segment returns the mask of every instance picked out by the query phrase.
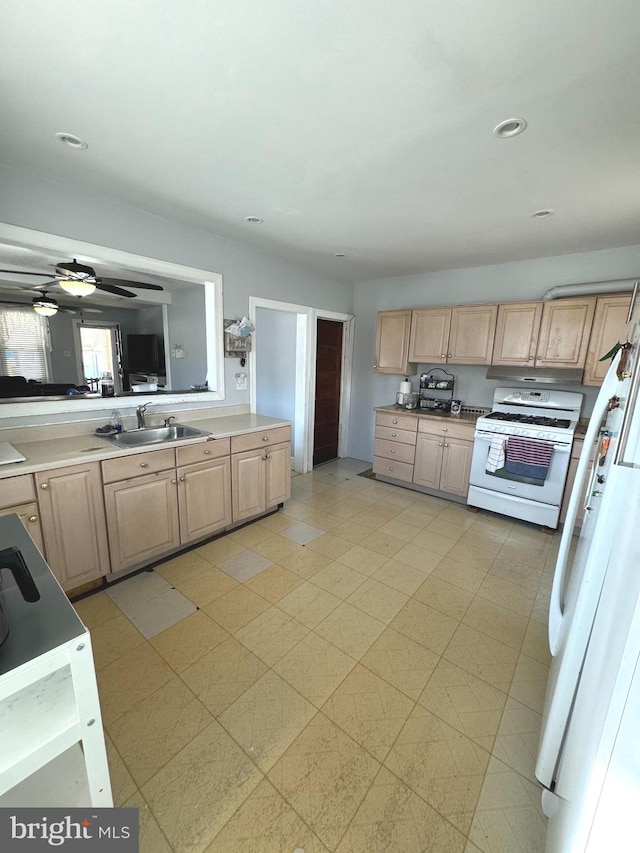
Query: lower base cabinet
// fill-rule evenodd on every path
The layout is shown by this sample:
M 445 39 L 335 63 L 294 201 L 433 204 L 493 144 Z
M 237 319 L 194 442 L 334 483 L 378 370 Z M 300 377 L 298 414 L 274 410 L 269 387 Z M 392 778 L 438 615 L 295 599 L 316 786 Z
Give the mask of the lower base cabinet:
M 456 424 L 445 427 L 430 427 L 428 421 L 422 421 L 419 426 L 416 447 L 413 482 L 418 485 L 447 493 L 465 497 L 468 491 L 473 445 L 473 425 L 469 427 Z M 469 438 L 457 437 L 469 434 Z M 430 428 L 438 431 L 431 432 Z
M 213 462 L 186 466 L 177 468 L 178 482 L 178 500 L 180 535 L 181 543 L 185 544 L 213 534 L 228 527 L 232 522 L 231 505 L 231 464 L 228 456 Z
M 17 506 L 6 508 L 0 510 L 0 516 L 11 514 L 17 514 L 25 528 L 36 545 L 41 554 L 45 555 L 44 545 L 38 507 L 37 503 L 34 502 Z
M 287 442 L 241 453 L 233 454 L 231 458 L 232 480 L 232 519 L 234 523 L 263 513 L 288 499 L 290 494 L 291 445 Z
M 99 463 L 90 463 L 55 469 L 35 474 L 35 480 L 47 561 L 63 588 L 70 589 L 108 573 L 110 569 L 103 495 Z
M 113 573 L 149 561 L 179 547 L 180 540 L 176 473 L 172 470 L 142 476 L 129 480 L 105 485 L 104 490 L 112 569 Z

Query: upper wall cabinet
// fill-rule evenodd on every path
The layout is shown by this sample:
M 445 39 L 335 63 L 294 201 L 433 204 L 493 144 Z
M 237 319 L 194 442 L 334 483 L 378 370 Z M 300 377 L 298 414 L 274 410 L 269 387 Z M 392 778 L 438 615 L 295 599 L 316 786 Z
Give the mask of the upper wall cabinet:
M 536 357 L 535 366 L 584 368 L 596 301 L 595 297 L 588 298 L 566 298 L 545 302 L 544 306 Z
M 627 318 L 630 301 L 630 294 L 597 297 L 594 319 L 585 364 L 585 369 L 583 381 L 583 385 L 597 386 L 601 384 L 610 365 L 610 361 L 600 362 L 600 358 L 612 349 L 617 342 L 621 343 L 628 339 L 629 331 Z
M 410 372 L 408 363 L 409 337 L 411 322 L 411 310 L 378 311 L 377 321 L 376 350 L 374 372 L 386 374 L 406 374 Z
M 424 364 L 441 362 L 445 364 L 447 360 L 452 309 L 448 307 L 437 307 L 416 310 L 412 311 L 409 350 L 409 362 Z
M 414 310 L 412 314 L 409 361 L 424 364 L 451 363 L 470 364 L 490 364 L 495 331 L 498 305 L 463 305 L 462 306 L 442 307 Z
M 498 307 L 498 312 L 494 347 L 491 363 L 495 365 L 512 366 L 530 366 L 534 363 L 543 308 L 543 302 L 504 303 Z

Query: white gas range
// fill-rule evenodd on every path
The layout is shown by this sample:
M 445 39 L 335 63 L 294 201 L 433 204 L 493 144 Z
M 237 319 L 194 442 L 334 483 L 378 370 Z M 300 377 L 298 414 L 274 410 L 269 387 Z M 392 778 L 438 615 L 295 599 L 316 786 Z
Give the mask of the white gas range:
M 583 400 L 582 394 L 563 391 L 496 388 L 492 412 L 477 420 L 471 468 L 468 504 L 552 528 L 557 527 L 569 463 L 571 447 Z

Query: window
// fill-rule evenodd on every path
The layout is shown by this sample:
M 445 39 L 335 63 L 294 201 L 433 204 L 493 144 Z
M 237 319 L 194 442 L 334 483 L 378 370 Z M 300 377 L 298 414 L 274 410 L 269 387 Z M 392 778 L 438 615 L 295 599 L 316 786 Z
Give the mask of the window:
M 13 307 L 0 306 L 0 374 L 7 376 L 21 376 L 28 380 L 46 382 L 50 380 L 49 356 L 50 346 L 49 326 L 47 318 L 37 315 L 30 306 L 21 307 L 17 306 Z

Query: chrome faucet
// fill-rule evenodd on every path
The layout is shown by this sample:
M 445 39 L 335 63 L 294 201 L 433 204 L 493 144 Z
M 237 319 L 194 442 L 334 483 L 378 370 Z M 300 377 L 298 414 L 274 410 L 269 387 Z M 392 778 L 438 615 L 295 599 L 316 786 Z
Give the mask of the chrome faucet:
M 175 416 L 169 416 L 165 418 L 164 422 L 164 426 L 166 427 L 170 427 L 171 425 L 171 421 L 175 420 Z
M 151 405 L 151 402 L 143 405 L 138 406 L 136 410 L 137 422 L 138 429 L 142 429 L 146 428 L 145 417 L 146 409 L 148 405 Z

